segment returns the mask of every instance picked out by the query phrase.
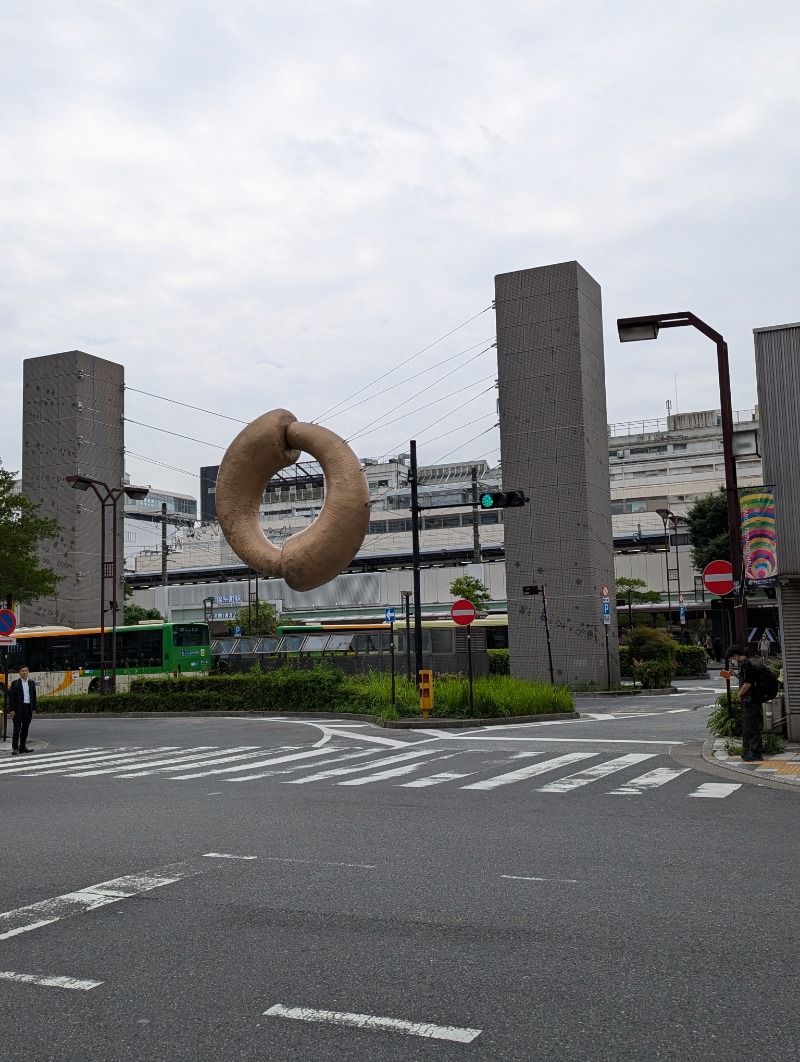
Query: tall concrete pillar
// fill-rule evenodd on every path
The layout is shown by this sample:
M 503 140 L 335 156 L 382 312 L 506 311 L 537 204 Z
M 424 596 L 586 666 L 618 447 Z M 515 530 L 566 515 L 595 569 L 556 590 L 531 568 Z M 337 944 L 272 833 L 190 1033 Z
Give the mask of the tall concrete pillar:
M 764 484 L 775 486 L 776 547 L 784 684 L 789 717 L 788 726 L 790 739 L 800 740 L 800 450 L 797 443 L 800 438 L 800 324 L 754 329 L 755 357 L 759 408 L 760 436 Z
M 66 483 L 66 476 L 79 474 L 121 487 L 124 475 L 124 367 L 81 351 L 70 351 L 23 361 L 23 437 L 22 492 L 41 504 L 41 514 L 58 522 L 62 529 L 56 542 L 42 542 L 39 561 L 63 577 L 56 595 L 22 607 L 22 622 L 27 625 L 57 624 L 73 627 L 98 627 L 100 620 L 101 596 L 101 506 L 93 492 L 76 491 Z M 123 563 L 123 521 L 120 501 L 117 534 L 118 562 L 117 622 L 121 622 Z M 112 627 L 110 580 L 106 586 L 106 626 Z M 110 516 L 107 527 L 106 559 L 112 556 Z
M 511 674 L 522 678 L 550 680 L 542 596 L 523 596 L 523 585 L 546 585 L 552 656 L 556 683 L 617 683 L 619 679 L 601 301 L 600 286 L 576 261 L 499 275 L 495 278 L 500 426 L 503 487 L 524 489 L 531 499 L 529 506 L 505 510 L 505 543 Z M 610 587 L 610 625 L 603 624 L 602 586 Z

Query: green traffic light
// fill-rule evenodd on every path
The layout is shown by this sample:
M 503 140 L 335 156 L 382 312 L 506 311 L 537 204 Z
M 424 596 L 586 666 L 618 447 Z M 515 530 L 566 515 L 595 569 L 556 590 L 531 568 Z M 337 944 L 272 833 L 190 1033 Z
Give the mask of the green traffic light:
M 494 496 L 488 493 L 481 496 L 481 506 L 486 509 L 494 507 Z

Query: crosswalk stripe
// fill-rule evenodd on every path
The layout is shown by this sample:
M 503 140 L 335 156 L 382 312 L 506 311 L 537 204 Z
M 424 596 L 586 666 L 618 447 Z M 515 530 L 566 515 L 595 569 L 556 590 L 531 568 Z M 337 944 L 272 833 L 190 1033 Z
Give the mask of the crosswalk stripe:
M 143 757 L 157 753 L 166 753 L 177 749 L 177 747 L 163 747 L 165 748 L 140 750 L 141 751 L 121 754 L 106 755 L 91 762 L 93 766 L 114 763 L 118 766 L 128 761 L 138 761 Z M 71 765 L 63 766 L 39 768 L 34 764 L 30 764 L 25 773 L 30 776 L 39 776 L 53 774 L 62 774 L 71 769 Z
M 101 753 L 109 750 L 96 746 L 79 749 L 52 751 L 37 751 L 36 753 L 40 760 L 50 759 L 58 759 L 83 755 L 91 753 Z M 8 761 L 10 766 L 16 766 L 16 761 L 12 762 Z
M 192 762 L 175 765 L 179 760 L 173 760 L 171 764 L 144 770 L 138 770 L 139 765 L 135 765 L 126 769 L 125 778 L 140 778 L 162 773 L 185 771 L 188 766 L 196 764 L 206 766 L 229 760 L 243 759 L 247 756 L 254 756 L 263 755 L 263 748 L 256 746 L 239 746 L 228 749 L 224 757 L 220 758 L 220 750 L 217 746 L 213 751 L 201 754 L 190 758 Z
M 53 754 L 49 757 L 44 754 L 35 753 L 32 759 L 23 757 L 22 761 L 16 758 L 10 763 L 4 764 L 0 769 L 0 773 L 16 773 L 27 771 L 36 766 L 42 769 L 48 768 L 54 765 L 58 766 L 84 762 L 90 762 L 114 752 L 127 752 L 140 751 L 138 746 L 93 751 L 89 752 L 82 750 L 78 752 Z
M 265 751 L 262 747 L 250 746 L 256 751 L 246 752 L 237 752 L 233 749 L 226 749 L 224 753 L 208 759 L 203 758 L 202 765 L 204 767 L 225 763 L 233 763 L 256 758 L 264 755 Z M 185 771 L 189 765 L 185 764 L 177 766 L 166 766 L 153 771 L 142 771 L 142 776 L 154 773 L 166 774 Z M 284 748 L 272 749 L 271 754 L 284 751 Z M 128 777 L 138 777 L 138 775 L 132 775 Z
M 489 790 L 539 775 L 569 764 L 597 756 L 597 753 L 579 752 L 565 754 L 545 761 L 539 761 L 528 766 L 514 771 L 460 787 L 464 790 Z
M 435 760 L 453 758 L 450 756 L 438 757 L 424 763 L 412 763 L 400 767 L 390 768 L 371 775 L 336 783 L 341 786 L 358 786 L 395 777 L 401 776 L 415 772 L 428 763 Z
M 605 777 L 610 774 L 627 768 L 654 757 L 657 754 L 632 753 L 595 765 L 585 770 L 553 781 L 537 789 L 538 792 L 547 793 L 566 793 Z
M 195 761 L 202 757 L 202 753 L 208 753 L 212 746 L 201 746 L 186 750 L 179 750 L 175 753 L 168 754 L 166 759 L 162 759 L 138 761 L 129 765 L 118 765 L 74 771 L 70 770 L 67 776 L 75 778 L 96 776 L 106 774 L 115 773 L 119 774 L 144 768 L 157 767 L 161 765 L 168 765 L 181 762 L 185 765 L 186 760 Z
M 608 795 L 640 795 L 645 792 L 663 785 L 669 782 L 690 770 L 690 768 L 658 768 L 652 771 L 633 779 L 616 789 L 610 791 Z
M 208 771 L 204 770 L 196 773 L 176 775 L 176 780 L 186 780 L 214 775 L 238 772 L 260 767 L 270 766 L 274 764 L 321 756 L 333 750 L 329 745 L 324 747 L 278 757 L 274 757 L 254 763 L 240 764 L 235 766 L 218 768 Z
M 469 776 L 472 772 L 459 773 L 453 772 L 441 772 L 441 773 L 414 780 L 404 783 L 399 783 L 399 787 L 409 787 L 418 788 L 427 787 L 458 779 Z
M 727 797 L 733 792 L 741 788 L 741 783 L 732 784 L 720 783 L 702 783 L 694 792 L 687 794 L 691 797 L 704 798 L 714 798 L 719 799 Z
M 392 765 L 403 761 L 422 756 L 431 756 L 431 750 L 427 748 L 423 751 L 415 751 L 399 755 L 393 755 L 373 762 L 369 764 L 320 772 L 301 778 L 287 780 L 281 784 L 305 784 L 366 770 L 376 767 Z
M 279 768 L 275 770 L 270 770 L 240 777 L 226 779 L 226 781 L 235 783 L 251 781 L 274 776 L 280 774 L 287 774 L 307 769 L 308 764 L 304 763 L 286 768 Z M 331 757 L 316 761 L 313 766 L 317 766 L 376 755 L 377 749 L 368 749 Z M 329 751 L 330 747 L 326 746 L 323 751 Z

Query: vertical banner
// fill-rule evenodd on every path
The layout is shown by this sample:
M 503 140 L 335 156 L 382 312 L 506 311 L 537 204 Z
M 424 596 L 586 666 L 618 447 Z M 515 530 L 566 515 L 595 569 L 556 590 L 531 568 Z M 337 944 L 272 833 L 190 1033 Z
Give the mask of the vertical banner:
M 739 496 L 742 536 L 743 569 L 745 585 L 748 589 L 772 587 L 776 585 L 778 571 L 776 548 L 775 517 L 775 486 L 740 487 Z

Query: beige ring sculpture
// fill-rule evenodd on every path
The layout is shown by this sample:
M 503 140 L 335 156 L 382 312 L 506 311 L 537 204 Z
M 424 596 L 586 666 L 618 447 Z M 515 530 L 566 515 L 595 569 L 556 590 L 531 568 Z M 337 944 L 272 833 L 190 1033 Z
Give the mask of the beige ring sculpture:
M 370 510 L 369 489 L 360 461 L 344 440 L 331 431 L 318 425 L 298 422 L 288 410 L 278 409 L 264 414 L 246 426 L 231 443 L 220 465 L 216 487 L 217 516 L 224 535 L 235 554 L 253 569 L 269 576 L 282 577 L 293 590 L 309 591 L 328 582 L 344 571 L 359 550 L 368 529 Z M 274 474 L 299 460 L 301 451 L 308 453 L 320 463 L 325 477 L 325 499 L 320 513 L 310 526 L 290 537 L 281 548 L 269 542 L 261 529 L 259 513 L 263 492 Z

